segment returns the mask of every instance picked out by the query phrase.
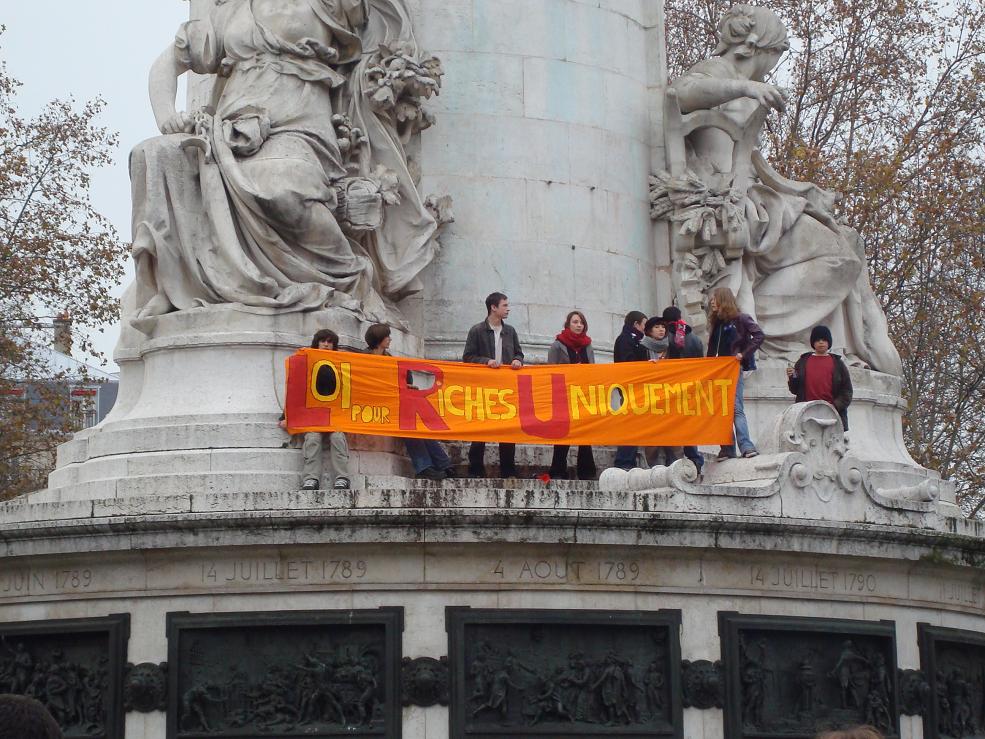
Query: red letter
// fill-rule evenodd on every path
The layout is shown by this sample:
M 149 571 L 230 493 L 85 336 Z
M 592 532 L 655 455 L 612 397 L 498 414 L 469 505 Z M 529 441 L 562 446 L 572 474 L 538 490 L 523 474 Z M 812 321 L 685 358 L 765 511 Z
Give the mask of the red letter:
M 570 424 L 570 418 L 564 374 L 551 374 L 551 392 L 552 418 L 548 421 L 541 421 L 535 414 L 533 398 L 532 377 L 528 375 L 518 375 L 519 415 L 521 427 L 525 433 L 547 439 L 561 439 L 568 435 Z
M 403 430 L 417 430 L 417 417 L 420 417 L 425 427 L 432 431 L 448 431 L 450 426 L 440 416 L 435 408 L 426 398 L 439 390 L 443 376 L 442 370 L 434 365 L 421 362 L 398 361 L 398 385 L 399 427 Z M 427 372 L 435 377 L 434 383 L 430 389 L 425 390 L 415 389 L 408 386 L 409 371 Z

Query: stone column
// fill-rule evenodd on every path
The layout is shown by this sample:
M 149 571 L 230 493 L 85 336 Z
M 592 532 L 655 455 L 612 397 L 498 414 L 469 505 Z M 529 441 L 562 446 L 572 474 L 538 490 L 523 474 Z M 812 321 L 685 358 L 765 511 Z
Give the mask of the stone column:
M 495 290 L 507 293 L 514 307 L 509 321 L 517 328 L 531 358 L 541 360 L 570 309 L 585 311 L 600 360 L 604 360 L 628 310 L 656 311 L 658 306 L 654 233 L 648 214 L 647 180 L 653 155 L 652 84 L 663 77 L 652 49 L 660 3 L 649 0 L 536 0 L 413 0 L 415 23 L 422 46 L 442 59 L 446 72 L 441 93 L 431 104 L 441 132 L 422 137 L 423 191 L 453 195 L 456 220 L 442 236 L 443 252 L 426 274 L 423 306 L 426 353 L 431 357 L 460 358 L 467 329 L 485 316 L 484 297 Z

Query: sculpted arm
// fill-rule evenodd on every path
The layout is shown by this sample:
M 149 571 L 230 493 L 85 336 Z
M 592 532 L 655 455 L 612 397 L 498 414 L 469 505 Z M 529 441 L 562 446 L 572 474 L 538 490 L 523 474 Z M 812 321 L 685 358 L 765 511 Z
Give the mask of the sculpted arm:
M 149 93 L 153 112 L 159 129 L 165 134 L 188 132 L 192 131 L 193 121 L 187 113 L 178 113 L 175 103 L 178 77 L 190 68 L 178 58 L 175 47 L 172 43 L 164 50 L 151 67 L 149 78 Z
M 688 74 L 672 83 L 672 88 L 677 94 L 679 104 L 682 114 L 704 109 L 710 109 L 742 97 L 752 98 L 762 105 L 782 110 L 785 104 L 785 94 L 780 88 L 768 83 L 751 80 L 720 79 L 704 75 Z

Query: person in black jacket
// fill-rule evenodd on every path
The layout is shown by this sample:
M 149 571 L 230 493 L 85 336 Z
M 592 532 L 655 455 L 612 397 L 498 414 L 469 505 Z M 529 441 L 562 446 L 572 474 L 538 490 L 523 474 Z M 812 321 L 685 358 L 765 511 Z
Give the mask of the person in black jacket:
M 504 322 L 510 311 L 508 296 L 499 292 L 495 292 L 486 297 L 487 318 L 470 329 L 467 336 L 463 357 L 463 362 L 483 364 L 495 370 L 507 365 L 515 371 L 523 366 L 524 355 L 516 331 Z M 474 477 L 485 477 L 484 456 L 485 442 L 472 442 L 469 451 L 469 476 Z M 515 443 L 500 443 L 500 469 L 502 478 L 517 477 L 515 462 Z
M 813 352 L 804 353 L 793 367 L 787 367 L 788 388 L 796 397 L 796 402 L 805 402 L 815 400 L 823 400 L 832 404 L 841 418 L 844 430 L 848 430 L 847 410 L 853 398 L 853 388 L 849 371 L 839 355 L 831 354 L 832 336 L 827 326 L 819 325 L 813 328 L 810 339 Z
M 614 362 L 649 361 L 649 352 L 641 344 L 647 319 L 646 315 L 640 311 L 631 311 L 625 315 L 624 326 L 619 336 L 615 340 L 613 352 Z M 633 446 L 618 446 L 613 466 L 626 470 L 633 469 L 636 465 L 638 448 Z

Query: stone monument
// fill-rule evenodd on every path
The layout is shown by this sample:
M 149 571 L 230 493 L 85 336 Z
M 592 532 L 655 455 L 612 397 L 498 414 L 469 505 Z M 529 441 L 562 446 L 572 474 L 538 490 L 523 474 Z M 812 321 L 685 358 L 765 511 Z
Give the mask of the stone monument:
M 726 15 L 717 53 L 671 84 L 665 77 L 661 3 L 641 0 L 201 0 L 152 70 L 151 99 L 162 134 L 140 145 L 133 155 L 135 283 L 125 297 L 120 400 L 107 420 L 62 446 L 48 488 L 0 505 L 0 692 L 28 693 L 43 700 L 70 736 L 140 739 L 378 736 L 413 739 L 503 737 L 809 737 L 819 730 L 868 721 L 893 737 L 976 737 L 985 726 L 985 602 L 982 525 L 960 515 L 951 483 L 914 463 L 903 446 L 898 359 L 870 290 L 859 238 L 833 214 L 834 194 L 778 176 L 758 150 L 759 128 L 783 95 L 765 79 L 788 44 L 786 30 L 766 8 L 739 5 Z M 515 307 L 510 319 L 536 360 L 573 307 L 586 311 L 601 358 L 630 308 L 653 312 L 675 300 L 700 334 L 708 292 L 728 284 L 770 335 L 745 393 L 759 458 L 707 463 L 701 480 L 689 460 L 651 469 L 606 470 L 599 482 L 477 479 L 416 482 L 390 440 L 353 438 L 358 473 L 352 490 L 301 491 L 301 456 L 276 425 L 283 399 L 283 358 L 326 325 L 356 348 L 368 323 L 383 319 L 394 328 L 393 353 L 456 358 L 487 293 L 502 289 Z M 794 405 L 784 382 L 786 361 L 816 322 L 830 323 L 856 386 L 847 437 L 834 407 L 820 401 Z M 174 108 L 175 78 L 196 72 L 187 112 Z M 815 280 L 821 267 L 838 279 Z

